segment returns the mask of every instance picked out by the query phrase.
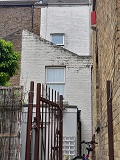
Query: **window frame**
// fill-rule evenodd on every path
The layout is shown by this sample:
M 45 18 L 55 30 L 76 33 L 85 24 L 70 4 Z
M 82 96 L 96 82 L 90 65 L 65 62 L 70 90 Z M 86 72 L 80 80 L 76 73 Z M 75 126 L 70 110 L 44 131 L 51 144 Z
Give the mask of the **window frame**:
M 64 66 L 46 66 L 45 69 L 45 83 L 47 86 L 54 85 L 52 86 L 56 85 L 60 86 L 58 85 L 63 85 L 64 86 L 63 91 L 63 97 L 65 97 L 65 86 L 66 76 L 65 78 L 66 74 L 66 67 Z M 49 69 L 49 68 L 53 69 L 51 68 L 55 69 L 59 68 L 57 69 L 61 68 L 64 69 L 64 81 L 62 82 L 48 82 L 47 79 L 47 69 Z M 50 89 L 54 89 L 52 88 L 50 87 Z M 62 94 L 59 92 L 58 90 L 59 94 Z M 57 91 L 55 88 L 54 91 L 56 90 Z
M 51 41 L 53 44 L 52 40 L 52 36 L 56 36 L 54 35 L 59 36 L 63 36 L 63 43 L 59 44 L 55 43 L 53 43 L 59 46 L 64 46 L 65 44 L 65 34 L 63 33 L 52 33 L 50 34 L 51 38 Z
M 64 65 L 64 67 L 62 66 L 53 66 L 55 67 L 51 66 L 46 66 L 45 69 L 46 73 L 45 76 L 46 74 L 45 80 L 46 84 L 65 84 L 65 71 L 66 69 Z M 51 68 L 56 69 L 61 69 L 59 68 L 64 69 L 64 82 L 48 82 L 47 79 L 47 69 L 50 69 L 48 68 L 53 69 Z

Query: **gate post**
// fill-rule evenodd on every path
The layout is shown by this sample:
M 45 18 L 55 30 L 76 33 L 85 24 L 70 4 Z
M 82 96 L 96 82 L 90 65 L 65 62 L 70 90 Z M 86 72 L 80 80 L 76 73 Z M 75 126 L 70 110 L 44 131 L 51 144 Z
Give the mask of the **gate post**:
M 34 156 L 34 160 L 39 160 L 39 144 L 40 130 L 40 104 L 41 90 L 41 84 L 39 83 L 37 83 L 37 90 L 36 105 L 36 124 L 35 137 L 35 141 Z
M 112 91 L 111 81 L 107 81 L 107 111 L 108 125 L 108 142 L 109 156 L 109 160 L 114 160 L 114 151 L 113 136 L 113 124 L 112 109 L 112 93 L 111 89 Z
M 58 160 L 62 160 L 62 153 L 63 139 L 63 97 L 64 96 L 60 95 L 60 109 L 61 107 L 60 114 L 60 126 L 59 130 L 60 128 L 59 135 L 59 157 L 60 159 Z
M 31 142 L 30 138 L 31 140 L 30 135 L 32 127 L 32 116 L 33 104 L 34 90 L 34 83 L 35 82 L 31 81 L 30 86 L 29 96 L 28 107 L 28 113 L 27 122 L 27 126 L 26 141 L 26 147 L 25 160 L 30 160 L 30 156 L 31 146 L 30 144 Z

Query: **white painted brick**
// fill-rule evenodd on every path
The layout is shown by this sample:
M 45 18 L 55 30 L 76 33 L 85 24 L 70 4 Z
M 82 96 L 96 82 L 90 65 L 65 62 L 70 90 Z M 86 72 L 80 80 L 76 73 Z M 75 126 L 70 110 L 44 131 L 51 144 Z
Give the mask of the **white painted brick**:
M 30 81 L 34 81 L 35 83 L 35 88 L 36 90 L 36 84 L 37 82 L 41 83 L 45 83 L 45 66 L 66 66 L 66 73 L 65 94 L 65 100 L 69 102 L 67 103 L 70 105 L 76 105 L 81 111 L 82 133 L 82 139 L 87 140 L 91 140 L 92 135 L 91 104 L 91 57 L 89 56 L 79 56 L 76 54 L 58 46 L 50 44 L 50 42 L 46 42 L 45 40 L 41 40 L 38 36 L 34 35 L 33 34 L 26 31 L 23 31 L 22 45 L 21 62 L 21 76 L 20 81 L 21 85 L 25 85 L 26 93 L 28 93 L 30 85 Z M 35 95 L 36 95 L 36 91 L 35 90 Z
M 50 33 L 64 33 L 65 35 L 65 48 L 71 51 L 80 55 L 89 55 L 90 53 L 90 11 L 90 6 L 88 5 L 80 5 L 78 6 L 49 6 L 41 9 L 41 24 L 40 35 L 44 38 L 50 41 L 51 41 Z

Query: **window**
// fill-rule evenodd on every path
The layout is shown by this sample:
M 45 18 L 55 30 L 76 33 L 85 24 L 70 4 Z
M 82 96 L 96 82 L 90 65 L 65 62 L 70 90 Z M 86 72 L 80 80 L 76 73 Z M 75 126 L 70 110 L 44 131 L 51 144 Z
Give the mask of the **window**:
M 64 34 L 51 34 L 51 39 L 52 43 L 53 43 L 57 45 L 64 46 Z
M 46 83 L 49 88 L 50 86 L 51 91 L 52 89 L 55 90 L 57 91 L 55 92 L 59 92 L 59 95 L 63 95 L 64 96 L 65 79 L 65 67 L 46 67 Z

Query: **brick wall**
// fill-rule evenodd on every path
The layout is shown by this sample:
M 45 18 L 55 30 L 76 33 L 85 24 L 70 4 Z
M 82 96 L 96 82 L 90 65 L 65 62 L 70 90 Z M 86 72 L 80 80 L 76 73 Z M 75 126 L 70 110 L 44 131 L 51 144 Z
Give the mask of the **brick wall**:
M 5 37 L 5 40 L 10 41 L 14 44 L 14 50 L 20 53 L 21 54 L 22 43 L 21 39 L 22 35 L 22 31 L 20 30 L 14 33 L 9 35 L 10 36 Z M 10 78 L 10 83 L 14 86 L 18 86 L 20 83 L 20 68 L 21 62 L 19 65 L 19 69 L 17 75 L 14 76 Z
M 39 37 L 28 32 L 24 31 L 23 33 L 22 44 L 23 44 L 22 49 L 21 71 L 21 75 L 20 84 L 25 86 L 24 87 L 25 94 L 26 96 L 29 90 L 30 81 L 34 81 L 36 85 L 36 83 L 45 83 L 45 66 L 64 66 L 66 67 L 65 78 L 65 100 L 69 102 L 67 103 L 70 105 L 76 105 L 81 111 L 82 133 L 82 140 L 91 140 L 92 135 L 92 131 L 91 127 L 92 123 L 91 116 L 92 113 L 91 108 L 91 57 L 89 56 L 80 56 L 61 47 L 54 45 L 47 41 L 43 39 L 39 39 Z M 36 95 L 36 91 L 34 94 Z
M 93 84 L 95 84 L 93 90 L 93 92 L 94 124 L 93 129 L 95 133 L 95 127 L 100 126 L 100 131 L 96 136 L 96 140 L 99 142 L 96 154 L 96 160 L 102 159 L 103 160 L 107 160 L 111 157 L 109 157 L 108 142 L 108 129 L 107 108 L 106 81 L 109 80 L 112 82 L 112 103 L 113 125 L 113 129 L 114 151 L 114 160 L 116 160 L 120 159 L 120 154 L 119 147 L 120 141 L 119 137 L 120 131 L 119 132 L 120 124 L 120 109 L 119 111 L 120 103 L 120 71 L 119 67 L 120 55 L 120 22 L 119 24 L 120 18 L 119 20 L 120 14 L 119 10 L 120 8 L 120 1 L 118 0 L 113 1 L 111 0 L 105 0 L 107 1 L 101 0 L 103 1 L 97 1 L 96 8 L 97 18 L 96 31 L 93 31 L 93 44 L 94 42 L 93 51 L 93 61 L 94 59 L 93 66 Z M 98 52 L 98 62 L 97 64 L 96 62 L 96 56 Z M 98 51 L 96 49 L 98 46 Z
M 14 45 L 15 51 L 19 51 L 17 52 L 21 53 L 21 34 L 23 29 L 26 29 L 33 32 L 38 35 L 40 34 L 40 12 L 41 10 L 39 6 L 25 5 L 21 6 L 11 6 L 7 5 L 5 6 L 0 6 L 0 37 L 4 38 L 6 40 L 11 40 Z M 17 75 L 18 76 L 13 76 L 10 81 L 12 85 L 19 85 L 20 79 L 20 69 Z
M 34 11 L 33 24 L 33 31 L 36 35 L 40 35 L 40 28 L 41 14 L 41 10 L 40 6 L 34 6 Z
M 26 29 L 30 31 L 34 31 L 34 33 L 39 35 L 40 33 L 40 10 L 41 10 L 39 6 L 29 5 L 25 5 L 21 6 L 0 6 L 0 23 L 1 21 L 0 28 L 0 37 L 4 37 L 3 38 L 19 30 L 21 30 Z
M 0 23 L 1 21 L 0 28 L 0 37 L 5 37 L 19 30 L 20 29 L 25 29 L 32 30 L 32 8 L 31 6 L 25 7 L 27 6 L 3 6 L 1 7 L 0 8 Z

